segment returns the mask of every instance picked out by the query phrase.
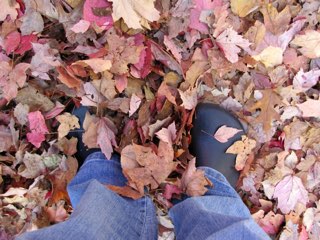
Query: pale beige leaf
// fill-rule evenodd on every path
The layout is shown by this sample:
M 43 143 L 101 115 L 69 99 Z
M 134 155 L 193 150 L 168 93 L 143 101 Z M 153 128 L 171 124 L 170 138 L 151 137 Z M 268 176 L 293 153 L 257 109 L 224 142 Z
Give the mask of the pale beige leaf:
M 228 142 L 228 140 L 237 134 L 237 133 L 242 131 L 241 129 L 231 128 L 233 127 L 228 127 L 225 125 L 223 125 L 215 132 L 214 137 L 216 140 L 222 143 L 224 143 Z
M 122 18 L 129 28 L 142 29 L 142 26 L 149 28 L 148 21 L 157 21 L 160 17 L 158 10 L 154 6 L 154 0 L 133 0 L 129 1 L 125 0 L 110 0 L 110 2 L 113 2 L 113 11 L 112 15 L 114 22 Z
M 188 110 L 191 110 L 196 107 L 197 103 L 197 88 L 190 88 L 184 92 L 179 89 L 178 90 L 183 103 L 182 104 L 183 107 Z
M 134 93 L 131 97 L 130 101 L 129 116 L 130 117 L 137 111 L 141 103 L 141 99 L 137 96 Z
M 63 114 L 56 117 L 56 119 L 60 122 L 60 126 L 58 128 L 58 138 L 61 139 L 66 136 L 69 132 L 69 131 L 80 127 L 77 117 L 66 112 L 66 113 Z
M 97 73 L 105 71 L 110 69 L 112 65 L 111 61 L 99 58 L 93 58 L 91 59 L 78 61 L 74 63 L 73 64 L 73 65 L 76 64 L 80 65 L 85 66 L 87 65 L 91 67 L 94 72 Z
M 231 0 L 231 8 L 232 12 L 241 17 L 245 17 L 246 16 L 253 11 L 258 8 L 258 5 L 256 0 Z
M 10 16 L 11 20 L 15 20 L 17 18 L 18 14 L 17 8 L 18 9 L 20 8 L 18 3 L 14 0 L 1 0 L 0 3 L 0 10 L 1 8 L 0 15 L 0 21 L 4 21 L 8 15 Z
M 307 30 L 306 29 L 305 34 L 300 35 L 296 35 L 294 39 L 291 43 L 300 47 L 299 50 L 303 55 L 309 58 L 316 58 L 320 57 L 320 33 L 319 31 L 311 30 Z
M 297 104 L 297 106 L 302 112 L 302 116 L 305 117 L 320 117 L 320 100 L 308 99 L 308 100 L 301 104 Z

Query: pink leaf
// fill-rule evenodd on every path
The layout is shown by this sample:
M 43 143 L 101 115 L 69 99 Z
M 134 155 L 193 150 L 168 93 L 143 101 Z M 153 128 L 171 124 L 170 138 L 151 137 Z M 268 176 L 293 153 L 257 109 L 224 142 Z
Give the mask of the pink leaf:
M 190 22 L 189 27 L 193 29 L 195 29 L 202 33 L 207 34 L 208 34 L 208 26 L 205 24 L 199 21 L 201 14 L 202 13 L 206 11 L 208 11 L 212 12 L 214 8 L 221 5 L 221 1 L 219 0 L 213 0 L 215 1 L 209 0 L 193 0 L 193 2 L 195 5 L 195 7 L 191 9 L 190 14 Z
M 170 38 L 168 36 L 164 36 L 164 43 L 165 45 L 179 63 L 181 62 L 182 57 L 181 53 L 183 50 L 178 48 L 178 47 L 172 39 L 168 39 Z
M 167 127 L 169 128 L 162 128 L 160 131 L 156 132 L 157 137 L 161 140 L 170 144 L 175 140 L 176 136 L 176 127 L 174 122 Z
M 97 143 L 108 160 L 109 159 L 110 159 L 112 155 L 113 151 L 113 146 L 117 147 L 116 139 L 115 138 L 115 134 L 109 127 L 106 119 L 103 118 L 99 120 L 97 130 L 98 128 L 97 135 Z
M 308 99 L 308 100 L 301 104 L 297 104 L 298 108 L 302 111 L 302 116 L 305 117 L 320 117 L 320 100 Z
M 117 89 L 119 92 L 120 93 L 124 91 L 124 89 L 126 89 L 128 82 L 127 76 L 125 75 L 116 75 L 115 78 L 115 85 Z
M 163 196 L 165 199 L 169 200 L 171 199 L 173 194 L 181 194 L 182 192 L 182 191 L 178 186 L 170 184 L 166 184 L 165 187 L 164 191 Z
M 27 137 L 28 141 L 38 148 L 42 145 L 41 144 L 45 139 L 45 134 L 49 132 L 47 126 L 46 126 L 44 118 L 40 111 L 36 111 L 34 112 L 30 112 L 28 115 L 29 125 L 29 129 L 32 131 L 29 133 L 27 133 Z
M 105 0 L 86 0 L 84 4 L 83 11 L 83 19 L 87 21 L 92 23 L 96 23 L 99 26 L 105 26 L 107 30 L 108 29 L 113 25 L 113 20 L 111 16 L 112 15 L 106 16 L 99 16 L 95 15 L 94 10 L 95 9 L 106 9 L 111 7 L 111 3 Z
M 288 176 L 287 176 L 279 182 L 276 186 L 274 191 L 273 198 L 278 198 L 278 208 L 285 214 L 289 213 L 290 211 L 294 209 L 297 203 L 300 203 L 304 205 L 309 201 L 308 196 L 308 192 L 305 188 L 300 178 L 295 176 L 290 175 Z
M 76 33 L 84 33 L 88 30 L 90 26 L 90 22 L 85 20 L 81 20 L 72 27 L 69 29 Z
M 235 63 L 238 62 L 238 55 L 241 51 L 240 47 L 245 50 L 249 49 L 250 43 L 247 39 L 245 39 L 235 31 L 231 28 L 228 28 L 217 37 L 216 42 L 221 50 L 223 51 L 225 56 L 231 63 Z
M 228 142 L 228 140 L 236 135 L 237 133 L 242 131 L 243 130 L 234 128 L 230 127 L 227 127 L 225 124 L 218 129 L 214 135 L 214 138 L 218 141 L 222 143 L 224 143 Z

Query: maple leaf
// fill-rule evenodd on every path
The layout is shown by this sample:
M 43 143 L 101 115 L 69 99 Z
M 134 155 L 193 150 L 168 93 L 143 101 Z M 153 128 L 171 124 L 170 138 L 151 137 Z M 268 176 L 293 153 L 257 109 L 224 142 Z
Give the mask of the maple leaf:
M 155 9 L 154 4 L 154 0 L 134 0 L 130 1 L 122 0 L 110 0 L 113 4 L 113 11 L 112 15 L 114 22 L 122 18 L 129 28 L 138 29 L 142 29 L 142 27 L 150 28 L 147 21 L 157 21 L 160 17 L 159 11 Z
M 240 47 L 246 51 L 249 47 L 251 43 L 246 39 L 245 39 L 235 31 L 231 28 L 228 28 L 220 34 L 216 39 L 216 41 L 219 47 L 223 52 L 225 56 L 231 63 L 237 63 L 239 58 L 238 55 L 241 51 Z
M 184 92 L 179 89 L 178 90 L 183 103 L 182 104 L 183 107 L 188 110 L 191 110 L 196 107 L 198 101 L 197 96 L 197 88 L 189 88 L 188 90 L 184 91 Z
M 306 34 L 296 35 L 293 41 L 291 41 L 291 43 L 300 47 L 299 50 L 303 55 L 309 58 L 316 58 L 320 57 L 320 32 L 313 30 L 306 30 L 305 33 Z
M 280 116 L 278 112 L 276 112 L 274 108 L 278 105 L 282 105 L 281 99 L 280 96 L 271 89 L 267 89 L 265 90 L 261 90 L 262 95 L 263 95 L 262 99 L 259 100 L 247 110 L 252 111 L 259 109 L 260 109 L 260 111 L 259 115 L 255 120 L 256 122 L 261 123 L 263 124 L 263 128 L 266 133 L 268 133 L 271 128 L 273 120 L 280 120 Z
M 290 7 L 287 5 L 279 14 L 276 8 L 271 4 L 267 4 L 260 10 L 262 13 L 264 17 L 264 24 L 267 30 L 271 32 L 276 35 L 281 33 L 285 31 L 291 20 Z
M 36 112 L 31 112 L 28 114 L 29 128 L 31 132 L 27 133 L 27 137 L 28 141 L 34 145 L 35 147 L 39 148 L 41 144 L 45 139 L 45 134 L 48 133 L 49 133 L 47 126 L 46 126 L 44 118 L 40 111 L 34 111 Z
M 4 21 L 8 15 L 9 15 L 12 20 L 14 20 L 17 18 L 18 14 L 17 8 L 18 10 L 20 7 L 20 5 L 15 1 L 17 0 L 1 0 L 0 3 L 0 7 L 1 11 L 0 16 L 0 21 Z
M 237 141 L 226 150 L 226 153 L 237 154 L 235 168 L 239 171 L 243 169 L 247 160 L 248 156 L 252 153 L 252 151 L 256 146 L 256 141 L 247 137 L 244 135 L 242 135 L 241 140 Z
M 176 134 L 177 132 L 176 127 L 174 122 L 167 127 L 169 128 L 163 128 L 157 132 L 155 133 L 160 140 L 169 144 L 172 144 L 173 142 L 176 138 Z
M 3 95 L 7 100 L 8 101 L 9 101 L 16 97 L 18 93 L 18 89 L 20 86 L 20 88 L 24 86 L 27 76 L 25 72 L 30 66 L 30 64 L 25 63 L 21 63 L 17 64 L 13 69 L 8 62 L 2 61 L 0 63 L 0 86 L 2 87 Z
M 113 146 L 117 147 L 117 143 L 116 141 L 115 134 L 113 131 L 108 125 L 112 124 L 113 123 L 109 120 L 105 118 L 101 118 L 98 123 L 97 126 L 97 143 L 106 157 L 107 159 L 111 159 L 111 158 L 113 151 Z
M 304 205 L 309 201 L 308 197 L 308 193 L 299 177 L 289 175 L 284 178 L 276 185 L 273 197 L 278 199 L 278 203 L 277 207 L 285 214 L 289 213 L 292 209 L 293 210 L 297 203 L 300 203 Z
M 158 154 L 155 153 L 152 148 L 134 144 L 135 145 L 129 145 L 124 148 L 121 153 L 121 164 L 124 174 L 128 179 L 130 186 L 138 191 L 142 194 L 144 193 L 144 186 L 150 185 L 151 189 L 157 188 L 169 175 L 176 167 L 176 163 L 173 162 L 174 153 L 171 145 L 162 141 L 160 141 L 158 148 Z
M 79 121 L 78 123 L 78 119 L 76 116 L 72 115 L 69 113 L 65 113 L 63 114 L 58 116 L 55 118 L 59 121 L 60 125 L 58 128 L 58 139 L 60 139 L 64 137 L 68 134 L 70 130 L 72 130 L 76 128 L 80 128 Z
M 207 185 L 211 185 L 211 182 L 205 177 L 204 172 L 205 171 L 196 168 L 195 165 L 195 158 L 193 158 L 188 164 L 186 171 L 183 174 L 181 180 L 181 188 L 184 192 L 190 196 L 201 196 L 205 194 L 208 190 L 206 187 Z
M 227 141 L 238 133 L 242 131 L 241 129 L 231 128 L 233 127 L 227 127 L 225 124 L 218 129 L 217 130 L 214 135 L 214 138 L 218 141 L 222 143 L 224 143 L 229 142 Z

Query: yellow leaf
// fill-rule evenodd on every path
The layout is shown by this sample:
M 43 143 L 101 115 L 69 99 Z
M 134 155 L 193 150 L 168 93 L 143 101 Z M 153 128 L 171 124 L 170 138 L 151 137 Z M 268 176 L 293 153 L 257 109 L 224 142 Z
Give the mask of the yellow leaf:
M 273 67 L 277 65 L 282 64 L 283 60 L 283 51 L 282 49 L 278 47 L 269 46 L 263 50 L 260 54 L 252 56 L 256 61 L 260 61 L 261 62 L 267 67 Z
M 66 136 L 69 132 L 69 131 L 74 129 L 76 128 L 80 128 L 80 126 L 78 122 L 78 118 L 76 116 L 72 115 L 69 113 L 64 113 L 64 114 L 57 116 L 56 119 L 60 122 L 60 126 L 58 128 L 58 138 L 61 139 Z
M 129 0 L 131 1 L 123 0 L 110 0 L 110 2 L 113 2 L 113 11 L 112 16 L 114 21 L 118 21 L 121 17 L 127 25 L 131 28 L 136 29 L 142 29 L 142 26 L 149 28 L 148 21 L 157 21 L 160 17 L 158 10 L 154 6 L 154 0 Z
M 250 13 L 258 8 L 258 4 L 256 0 L 231 0 L 231 8 L 232 12 L 241 17 L 245 17 L 246 16 Z
M 296 45 L 302 48 L 299 49 L 299 50 L 303 55 L 309 58 L 316 58 L 320 57 L 320 32 L 313 30 L 306 30 L 304 35 L 296 35 L 295 39 L 290 43 Z
M 252 139 L 249 139 L 247 136 L 243 135 L 242 134 L 242 139 L 238 141 L 237 141 L 226 150 L 226 153 L 237 154 L 236 160 L 236 164 L 235 168 L 239 171 L 243 169 L 247 160 L 248 156 L 256 146 L 256 141 Z

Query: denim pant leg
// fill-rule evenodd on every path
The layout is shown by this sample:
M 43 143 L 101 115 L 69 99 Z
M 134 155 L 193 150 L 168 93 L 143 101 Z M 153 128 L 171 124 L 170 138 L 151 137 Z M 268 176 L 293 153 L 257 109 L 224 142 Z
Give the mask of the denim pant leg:
M 33 239 L 31 240 L 54 239 L 82 240 L 119 239 L 143 239 L 148 240 L 157 239 L 157 221 L 154 206 L 150 198 L 146 197 L 136 200 L 121 197 L 107 188 L 102 184 L 109 184 L 121 186 L 125 184 L 126 180 L 122 173 L 119 158 L 114 155 L 111 160 L 107 160 L 101 152 L 96 152 L 89 156 L 75 177 L 68 186 L 68 191 L 74 210 L 69 219 L 64 222 L 32 232 L 26 233 L 17 238 L 18 240 Z
M 176 237 L 177 240 L 201 240 L 205 239 L 230 240 L 238 240 L 242 239 L 246 240 L 261 239 L 270 239 L 266 233 L 258 226 L 252 218 L 250 213 L 235 190 L 230 185 L 221 173 L 211 168 L 206 167 L 202 167 L 207 177 L 212 181 L 213 185 L 204 196 L 187 198 L 170 209 L 169 214 L 174 224 Z

